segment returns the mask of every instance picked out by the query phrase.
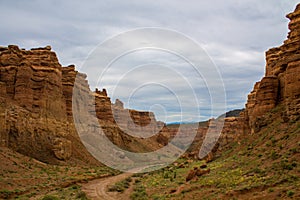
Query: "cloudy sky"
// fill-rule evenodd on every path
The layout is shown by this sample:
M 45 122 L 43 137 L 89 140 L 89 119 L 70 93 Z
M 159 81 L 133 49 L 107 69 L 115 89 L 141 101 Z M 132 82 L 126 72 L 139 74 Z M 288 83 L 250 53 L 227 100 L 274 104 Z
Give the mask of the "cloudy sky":
M 294 0 L 237 0 L 185 1 L 163 0 L 158 2 L 145 0 L 122 1 L 118 0 L 100 0 L 88 1 L 67 0 L 63 1 L 55 0 L 44 1 L 32 0 L 24 1 L 17 0 L 13 1 L 0 1 L 0 45 L 16 44 L 23 48 L 29 49 L 35 47 L 50 45 L 57 54 L 62 65 L 75 64 L 78 70 L 87 73 L 91 88 L 106 88 L 113 101 L 118 98 L 124 101 L 126 107 L 154 111 L 158 119 L 169 122 L 180 121 L 199 121 L 222 113 L 224 109 L 219 109 L 220 101 L 213 101 L 214 97 L 223 98 L 217 88 L 224 86 L 226 98 L 226 111 L 244 107 L 248 93 L 252 90 L 253 84 L 263 76 L 265 63 L 264 52 L 272 47 L 281 45 L 288 33 L 286 14 L 292 12 L 298 2 Z M 197 74 L 190 63 L 171 49 L 159 50 L 160 46 L 137 46 L 131 45 L 144 35 L 132 34 L 130 39 L 122 43 L 124 48 L 132 51 L 124 56 L 119 55 L 118 59 L 114 59 L 103 75 L 102 59 L 116 54 L 109 49 L 103 55 L 99 49 L 104 43 L 127 33 L 145 27 L 153 27 L 166 30 L 166 34 L 159 34 L 158 44 L 163 44 L 170 39 L 168 31 L 172 32 L 190 39 L 199 45 L 211 60 L 215 69 L 220 74 L 216 77 L 207 77 L 204 72 Z M 204 53 L 197 52 L 189 46 L 185 46 L 185 50 L 190 49 L 187 54 L 192 58 L 201 57 Z M 98 60 L 93 65 L 101 65 L 96 74 L 94 68 L 87 64 L 97 56 Z M 174 35 L 170 40 L 178 46 L 184 46 Z M 210 86 L 216 91 L 210 91 Z

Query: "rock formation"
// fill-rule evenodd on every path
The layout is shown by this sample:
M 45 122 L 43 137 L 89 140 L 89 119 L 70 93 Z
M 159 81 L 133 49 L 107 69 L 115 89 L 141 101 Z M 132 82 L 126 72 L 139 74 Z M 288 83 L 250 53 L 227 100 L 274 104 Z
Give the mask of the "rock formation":
M 75 71 L 75 66 L 62 67 L 50 46 L 43 48 L 37 48 L 29 50 L 25 50 L 13 45 L 6 47 L 0 47 L 0 122 L 1 126 L 0 135 L 0 145 L 9 147 L 19 152 L 46 162 L 53 163 L 59 163 L 60 161 L 75 160 L 84 162 L 88 161 L 97 163 L 86 150 L 82 144 L 75 129 L 73 118 L 72 105 L 73 90 L 76 78 L 78 79 L 76 87 L 80 87 L 80 92 L 93 95 L 95 99 L 95 111 L 101 125 L 105 133 L 114 143 L 123 148 L 128 149 L 150 151 L 158 148 L 165 144 L 167 139 L 161 134 L 145 140 L 141 139 L 136 140 L 128 135 L 117 126 L 115 119 L 121 119 L 120 123 L 127 126 L 130 125 L 145 126 L 150 123 L 163 127 L 164 124 L 156 121 L 153 113 L 124 109 L 123 103 L 118 99 L 113 105 L 107 95 L 106 90 L 91 92 L 85 75 Z M 129 111 L 132 122 L 124 116 Z M 159 128 L 152 131 L 159 131 Z M 149 126 L 150 129 L 155 126 Z M 133 140 L 135 145 L 131 143 Z
M 57 163 L 62 161 L 89 162 L 97 163 L 86 150 L 79 138 L 74 125 L 72 105 L 79 103 L 72 100 L 74 87 L 79 87 L 81 93 L 92 95 L 95 101 L 88 112 L 94 112 L 105 135 L 115 144 L 124 149 L 136 152 L 146 152 L 156 150 L 167 144 L 177 133 L 179 129 L 175 126 L 167 126 L 163 123 L 156 121 L 154 114 L 146 111 L 138 111 L 124 108 L 124 104 L 118 98 L 113 105 L 105 89 L 91 92 L 85 75 L 76 71 L 74 65 L 62 67 L 50 46 L 28 50 L 20 49 L 16 46 L 10 45 L 6 47 L 0 47 L 0 145 L 9 147 L 19 152 L 46 162 Z M 256 83 L 253 90 L 248 96 L 246 108 L 239 117 L 226 117 L 223 130 L 218 142 L 218 150 L 222 149 L 227 144 L 238 139 L 238 136 L 249 132 L 256 133 L 265 123 L 264 118 L 265 114 L 278 106 L 283 106 L 282 117 L 284 121 L 299 121 L 300 110 L 300 4 L 295 11 L 287 16 L 290 20 L 289 27 L 290 31 L 287 38 L 282 46 L 273 48 L 266 52 L 266 72 L 262 80 Z M 204 123 L 199 123 L 199 126 L 181 125 L 180 129 L 182 141 L 175 145 L 180 148 L 185 148 L 185 140 L 191 132 L 197 132 L 194 142 L 189 149 L 188 154 L 193 157 L 197 157 L 200 148 L 208 129 L 218 125 L 219 121 L 215 119 Z M 129 134 L 136 133 L 135 137 Z
M 186 182 L 187 182 L 194 179 L 194 178 L 202 176 L 206 174 L 209 174 L 210 173 L 210 169 L 203 169 L 196 167 L 194 167 L 194 168 L 190 170 L 186 178 Z
M 241 137 L 249 132 L 248 126 L 245 124 L 245 120 L 243 116 L 243 112 L 240 112 L 242 116 L 238 117 L 227 117 L 222 120 L 218 119 L 211 119 L 206 122 L 201 122 L 197 128 L 197 133 L 193 142 L 184 156 L 191 158 L 198 159 L 201 147 L 208 150 L 213 146 L 212 153 L 208 154 L 204 159 L 208 161 L 212 161 L 215 153 L 222 151 L 226 149 L 227 145 L 233 142 L 238 142 Z M 208 137 L 213 137 L 213 135 L 220 134 L 217 143 L 214 138 L 207 140 L 212 142 L 208 143 L 202 147 L 203 142 L 208 133 L 209 128 L 210 129 Z M 194 130 L 190 128 L 193 127 L 186 124 L 186 128 L 182 130 L 187 134 Z M 223 125 L 223 127 L 220 133 L 216 127 Z M 175 132 L 174 128 L 168 127 L 171 131 Z
M 287 38 L 282 46 L 270 49 L 266 53 L 266 70 L 265 75 L 260 82 L 255 83 L 253 90 L 248 96 L 246 107 L 247 108 L 240 113 L 240 116 L 226 117 L 224 119 L 224 125 L 220 136 L 213 151 L 222 151 L 230 142 L 238 142 L 241 137 L 245 134 L 258 132 L 263 126 L 267 126 L 271 119 L 267 119 L 266 114 L 274 109 L 280 109 L 283 121 L 288 121 L 292 122 L 300 119 L 300 35 L 300 3 L 293 13 L 286 15 L 290 20 L 289 27 L 290 31 Z M 190 147 L 185 156 L 190 157 L 197 158 L 201 146 L 207 134 L 209 128 L 212 128 L 212 135 L 214 131 L 213 127 L 221 123 L 216 119 L 211 119 L 206 123 L 202 123 L 197 129 L 197 134 L 193 143 Z M 174 136 L 179 127 L 168 126 L 171 136 Z M 182 130 L 188 134 L 191 132 L 196 130 L 190 128 L 193 126 L 185 125 L 186 127 Z
M 251 129 L 251 133 L 255 133 L 259 130 L 261 125 L 260 121 L 263 115 L 275 108 L 278 105 L 282 105 L 286 109 L 283 115 L 286 115 L 285 119 L 294 121 L 299 119 L 300 113 L 300 91 L 299 87 L 300 83 L 300 5 L 298 5 L 293 13 L 286 15 L 290 20 L 289 27 L 290 31 L 287 38 L 282 46 L 270 49 L 266 53 L 266 70 L 265 75 L 260 82 L 256 83 L 252 92 L 248 96 L 248 100 L 246 106 L 245 116 L 248 124 Z
M 6 48 L 2 47 L 0 53 L 0 77 L 1 93 L 0 97 L 1 101 L 0 109 L 2 114 L 0 120 L 3 125 L 1 131 L 1 145 L 9 147 L 17 151 L 45 162 L 54 163 L 58 163 L 61 161 L 91 163 L 97 164 L 98 162 L 91 157 L 82 144 L 74 128 L 72 116 L 72 85 L 77 73 L 73 66 L 63 68 L 59 63 L 55 53 L 51 51 L 51 47 L 39 48 L 28 50 L 20 49 L 16 46 L 11 45 Z M 82 75 L 83 82 L 86 77 Z
M 116 145 L 126 150 L 138 152 L 143 152 L 152 151 L 159 148 L 163 146 L 167 143 L 168 139 L 164 133 L 165 124 L 156 120 L 154 114 L 154 113 L 146 111 L 138 111 L 124 108 L 123 102 L 117 99 L 113 105 L 110 99 L 107 95 L 105 88 L 100 92 L 97 88 L 94 93 L 95 99 L 95 109 L 96 115 L 98 119 L 102 129 L 108 138 Z

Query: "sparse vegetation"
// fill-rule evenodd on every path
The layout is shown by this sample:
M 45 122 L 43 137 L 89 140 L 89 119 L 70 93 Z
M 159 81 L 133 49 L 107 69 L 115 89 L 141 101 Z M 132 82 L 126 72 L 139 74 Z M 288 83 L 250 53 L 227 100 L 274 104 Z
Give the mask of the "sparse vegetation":
M 279 198 L 300 198 L 299 193 L 300 184 L 299 149 L 299 135 L 296 123 L 285 125 L 277 122 L 281 119 L 276 117 L 274 121 L 255 135 L 250 135 L 246 138 L 240 141 L 240 144 L 232 143 L 230 149 L 223 152 L 221 156 L 212 162 L 208 163 L 207 167 L 211 169 L 210 173 L 204 176 L 191 180 L 189 184 L 185 184 L 185 179 L 190 169 L 201 166 L 204 161 L 196 161 L 189 163 L 184 159 L 179 159 L 176 164 L 140 177 L 135 185 L 135 190 L 131 197 L 133 199 L 194 199 L 201 196 L 201 199 L 220 199 L 225 198 L 234 199 L 250 199 L 258 195 L 263 195 L 270 199 Z M 282 113 L 277 110 L 274 115 Z
M 294 191 L 290 190 L 288 192 L 287 190 L 287 195 L 288 197 L 292 197 L 294 195 Z
M 87 199 L 85 193 L 82 192 L 79 183 L 104 176 L 113 175 L 119 173 L 109 168 L 102 166 L 96 166 L 92 167 L 84 166 L 68 166 L 50 165 L 38 162 L 31 158 L 24 156 L 4 147 L 0 147 L 1 151 L 1 164 L 0 173 L 1 177 L 0 186 L 0 199 L 12 199 L 10 198 L 26 199 L 34 197 L 38 195 L 51 196 L 57 197 L 60 199 Z
M 121 181 L 116 183 L 112 186 L 110 186 L 108 190 L 111 192 L 123 192 L 127 189 L 129 188 L 131 181 L 132 183 L 132 178 L 130 177 L 127 178 Z
M 1 190 L 0 193 L 1 197 L 5 198 L 3 199 L 9 198 L 9 197 L 13 192 L 9 190 L 5 189 L 3 190 Z
M 148 198 L 148 194 L 147 196 L 146 190 L 144 186 L 142 184 L 138 183 L 139 184 L 136 184 L 134 188 L 134 192 L 131 194 L 130 198 L 133 200 L 147 200 Z
M 43 197 L 42 200 L 59 200 L 59 198 L 55 196 L 49 195 L 47 195 Z
M 81 191 L 77 193 L 76 198 L 82 200 L 88 200 L 87 195 L 86 197 L 86 193 L 85 193 Z

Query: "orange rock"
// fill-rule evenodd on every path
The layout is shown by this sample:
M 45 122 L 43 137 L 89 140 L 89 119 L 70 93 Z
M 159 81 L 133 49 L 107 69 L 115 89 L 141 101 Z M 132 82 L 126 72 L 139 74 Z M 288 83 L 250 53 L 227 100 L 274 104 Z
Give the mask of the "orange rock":
M 252 92 L 248 96 L 248 100 L 246 106 L 246 118 L 253 134 L 260 129 L 259 124 L 260 117 L 262 116 L 279 104 L 285 105 L 286 109 L 285 117 L 291 120 L 295 120 L 299 119 L 300 113 L 300 3 L 296 8 L 294 12 L 287 15 L 290 20 L 289 27 L 290 31 L 287 38 L 282 46 L 270 49 L 266 53 L 266 70 L 265 77 L 259 82 L 255 86 Z

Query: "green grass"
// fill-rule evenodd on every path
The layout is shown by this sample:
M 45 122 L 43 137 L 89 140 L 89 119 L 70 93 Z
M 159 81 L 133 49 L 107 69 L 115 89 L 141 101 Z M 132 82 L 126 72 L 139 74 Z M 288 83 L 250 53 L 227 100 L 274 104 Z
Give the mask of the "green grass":
M 135 185 L 133 193 L 130 196 L 130 198 L 133 200 L 145 200 L 149 199 L 148 194 L 147 196 L 146 190 L 144 186 L 141 184 L 139 183 Z

